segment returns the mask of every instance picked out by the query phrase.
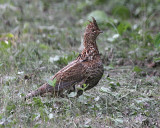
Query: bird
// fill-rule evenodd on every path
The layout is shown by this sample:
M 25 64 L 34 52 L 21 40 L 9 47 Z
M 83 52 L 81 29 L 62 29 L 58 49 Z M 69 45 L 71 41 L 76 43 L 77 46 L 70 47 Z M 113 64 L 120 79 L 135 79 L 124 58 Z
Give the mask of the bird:
M 35 96 L 42 95 L 46 93 L 50 93 L 56 96 L 64 97 L 64 92 L 70 93 L 76 91 L 78 96 L 83 94 L 83 91 L 89 90 L 90 89 L 97 85 L 101 78 L 102 78 L 104 71 L 103 63 L 101 58 L 101 54 L 99 52 L 98 47 L 96 41 L 97 38 L 100 33 L 103 33 L 99 28 L 97 23 L 94 17 L 92 17 L 92 21 L 88 20 L 89 24 L 87 25 L 85 30 L 84 35 L 83 43 L 84 47 L 82 51 L 75 60 L 71 62 L 66 66 L 57 72 L 50 80 L 55 82 L 54 86 L 53 86 L 48 83 L 46 83 L 39 87 L 37 90 L 33 91 L 26 95 L 25 100 Z

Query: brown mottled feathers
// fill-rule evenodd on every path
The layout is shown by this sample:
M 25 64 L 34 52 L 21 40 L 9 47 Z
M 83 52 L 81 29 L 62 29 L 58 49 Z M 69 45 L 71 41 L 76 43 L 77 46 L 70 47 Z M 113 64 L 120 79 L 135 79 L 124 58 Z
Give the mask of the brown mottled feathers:
M 56 78 L 58 84 L 57 85 L 56 87 L 55 85 L 55 91 L 60 91 L 64 89 L 68 89 L 69 87 L 70 86 L 71 86 L 82 81 L 85 77 L 86 70 L 83 69 L 85 69 L 83 63 L 82 64 L 79 60 L 75 60 L 77 61 L 74 61 L 67 66 L 65 67 L 55 74 L 55 75 L 52 79 Z
M 54 94 L 52 95 L 59 96 L 63 96 L 63 92 L 65 91 L 69 91 L 68 92 L 77 90 L 77 87 L 83 87 L 83 84 L 87 84 L 87 86 L 86 90 L 87 90 L 97 85 L 102 76 L 104 71 L 102 62 L 98 49 L 96 42 L 96 40 L 97 36 L 101 33 L 100 29 L 99 29 L 95 19 L 92 16 L 93 22 L 89 21 L 90 23 L 86 28 L 84 36 L 84 48 L 80 55 L 77 57 L 78 58 L 63 68 L 54 75 L 51 80 L 52 80 L 56 79 L 56 83 L 55 87 L 50 86 L 48 83 L 45 84 L 40 87 L 35 91 L 33 91 L 26 96 L 26 99 L 32 97 L 39 95 L 41 95 L 47 92 L 50 92 Z

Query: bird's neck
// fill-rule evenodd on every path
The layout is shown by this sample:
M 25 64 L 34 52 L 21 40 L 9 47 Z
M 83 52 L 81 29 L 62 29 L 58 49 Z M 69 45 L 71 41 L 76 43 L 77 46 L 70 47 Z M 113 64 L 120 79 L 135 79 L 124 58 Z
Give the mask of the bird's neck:
M 83 40 L 84 49 L 83 49 L 81 54 L 84 56 L 94 56 L 98 54 L 99 56 L 99 51 L 96 43 L 96 39 L 92 39 L 87 36 L 84 36 L 84 42 Z

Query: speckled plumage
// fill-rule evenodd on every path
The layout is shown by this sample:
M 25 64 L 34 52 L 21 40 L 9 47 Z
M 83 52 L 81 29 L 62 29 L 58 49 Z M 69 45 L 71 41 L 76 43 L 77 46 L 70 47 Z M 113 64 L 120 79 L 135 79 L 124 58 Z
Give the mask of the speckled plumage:
M 26 98 L 35 97 L 33 96 L 41 95 L 47 92 L 51 92 L 52 93 L 56 96 L 63 96 L 63 92 L 65 91 L 69 92 L 74 91 L 76 90 L 78 93 L 78 95 L 82 94 L 81 90 L 76 89 L 79 87 L 83 87 L 83 84 L 86 84 L 87 86 L 86 90 L 90 89 L 96 85 L 97 85 L 102 76 L 104 71 L 102 61 L 99 52 L 96 42 L 96 39 L 97 37 L 101 32 L 94 18 L 92 18 L 93 20 L 93 22 L 89 21 L 90 22 L 87 26 L 84 35 L 84 40 L 83 45 L 84 43 L 84 48 L 77 58 L 77 59 L 72 62 L 63 68 L 54 75 L 51 80 L 57 79 L 56 80 L 56 84 L 54 88 L 47 83 L 38 88 L 37 90 L 30 93 L 26 96 Z

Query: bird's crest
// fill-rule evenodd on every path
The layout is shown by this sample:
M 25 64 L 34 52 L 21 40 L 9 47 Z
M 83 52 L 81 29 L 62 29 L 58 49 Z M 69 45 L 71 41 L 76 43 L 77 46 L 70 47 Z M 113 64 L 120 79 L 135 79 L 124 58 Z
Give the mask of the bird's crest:
M 100 30 L 94 17 L 92 17 L 92 21 L 88 20 L 89 22 L 89 23 L 86 28 L 86 32 L 88 32 L 92 29 L 96 30 Z

